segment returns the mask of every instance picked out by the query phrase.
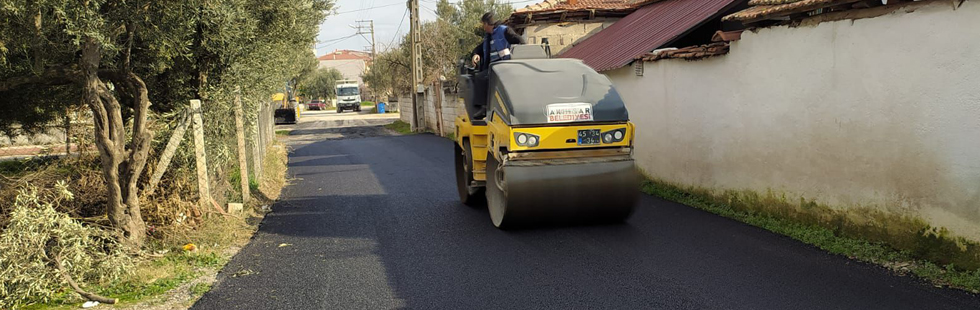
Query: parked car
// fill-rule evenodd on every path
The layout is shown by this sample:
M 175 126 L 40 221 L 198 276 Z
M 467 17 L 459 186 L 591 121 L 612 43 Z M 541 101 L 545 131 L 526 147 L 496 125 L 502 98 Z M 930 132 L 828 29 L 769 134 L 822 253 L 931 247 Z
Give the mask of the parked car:
M 312 100 L 308 105 L 307 109 L 312 110 L 326 110 L 326 104 L 321 100 Z

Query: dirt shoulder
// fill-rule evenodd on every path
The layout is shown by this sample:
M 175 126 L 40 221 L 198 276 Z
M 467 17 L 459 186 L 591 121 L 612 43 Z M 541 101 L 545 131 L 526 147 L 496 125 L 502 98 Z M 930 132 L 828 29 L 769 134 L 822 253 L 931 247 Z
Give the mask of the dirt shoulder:
M 206 224 L 198 231 L 187 235 L 186 240 L 198 247 L 194 252 L 174 253 L 165 253 L 160 257 L 143 262 L 134 275 L 137 281 L 149 284 L 158 283 L 169 283 L 172 287 L 159 294 L 148 296 L 135 296 L 134 300 L 127 301 L 128 298 L 122 298 L 123 302 L 117 305 L 99 305 L 95 309 L 104 308 L 144 310 L 187 309 L 199 298 L 208 291 L 216 280 L 216 275 L 223 267 L 252 237 L 270 207 L 278 198 L 283 187 L 287 184 L 286 169 L 288 149 L 284 143 L 279 142 L 269 147 L 263 169 L 264 175 L 258 185 L 258 193 L 253 193 L 253 197 L 241 215 L 235 216 L 215 216 L 206 220 Z

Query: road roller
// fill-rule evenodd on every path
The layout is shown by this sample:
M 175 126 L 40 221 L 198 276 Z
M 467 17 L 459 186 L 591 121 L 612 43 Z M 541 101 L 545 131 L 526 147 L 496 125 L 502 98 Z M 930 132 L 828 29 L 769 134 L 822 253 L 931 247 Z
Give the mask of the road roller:
M 546 224 L 572 224 L 623 221 L 631 215 L 639 196 L 639 179 L 632 156 L 634 128 L 623 100 L 607 77 L 598 73 L 577 59 L 550 58 L 541 46 L 531 45 L 513 46 L 512 59 L 493 63 L 487 68 L 469 68 L 461 61 L 458 80 L 465 111 L 454 120 L 456 180 L 460 199 L 465 205 L 480 206 L 485 202 L 493 225 L 499 228 L 525 227 Z

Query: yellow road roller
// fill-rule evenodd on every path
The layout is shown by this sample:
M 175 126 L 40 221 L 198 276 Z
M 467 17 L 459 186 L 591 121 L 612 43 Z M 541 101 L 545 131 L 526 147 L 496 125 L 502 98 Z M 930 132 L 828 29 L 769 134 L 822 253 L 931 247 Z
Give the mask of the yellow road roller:
M 499 228 L 524 227 L 533 225 L 608 222 L 622 221 L 632 213 L 639 195 L 639 180 L 632 156 L 634 128 L 622 99 L 608 79 L 576 59 L 549 58 L 540 46 L 521 45 L 513 47 L 512 60 L 499 61 L 481 70 L 460 65 L 459 86 L 465 109 L 455 120 L 455 162 L 457 185 L 461 201 L 466 205 L 478 206 L 485 200 L 493 225 Z

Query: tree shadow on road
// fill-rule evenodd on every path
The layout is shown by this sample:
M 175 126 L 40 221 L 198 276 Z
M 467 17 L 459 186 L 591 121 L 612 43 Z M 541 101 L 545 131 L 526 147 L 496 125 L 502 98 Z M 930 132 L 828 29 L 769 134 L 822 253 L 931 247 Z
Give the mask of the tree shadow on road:
M 463 206 L 457 199 L 454 176 L 452 142 L 428 134 L 345 140 L 322 140 L 297 147 L 291 154 L 289 175 L 295 179 L 265 218 L 253 240 L 220 273 L 214 289 L 203 297 L 194 308 L 451 308 L 590 308 L 600 306 L 612 308 L 792 308 L 804 305 L 820 308 L 954 308 L 979 304 L 956 292 L 937 290 L 840 257 L 832 256 L 779 235 L 685 206 L 645 196 L 635 215 L 623 225 L 555 226 L 504 232 L 493 227 L 486 209 Z M 936 294 L 951 298 L 944 303 L 935 303 Z M 321 132 L 343 133 L 343 128 Z

